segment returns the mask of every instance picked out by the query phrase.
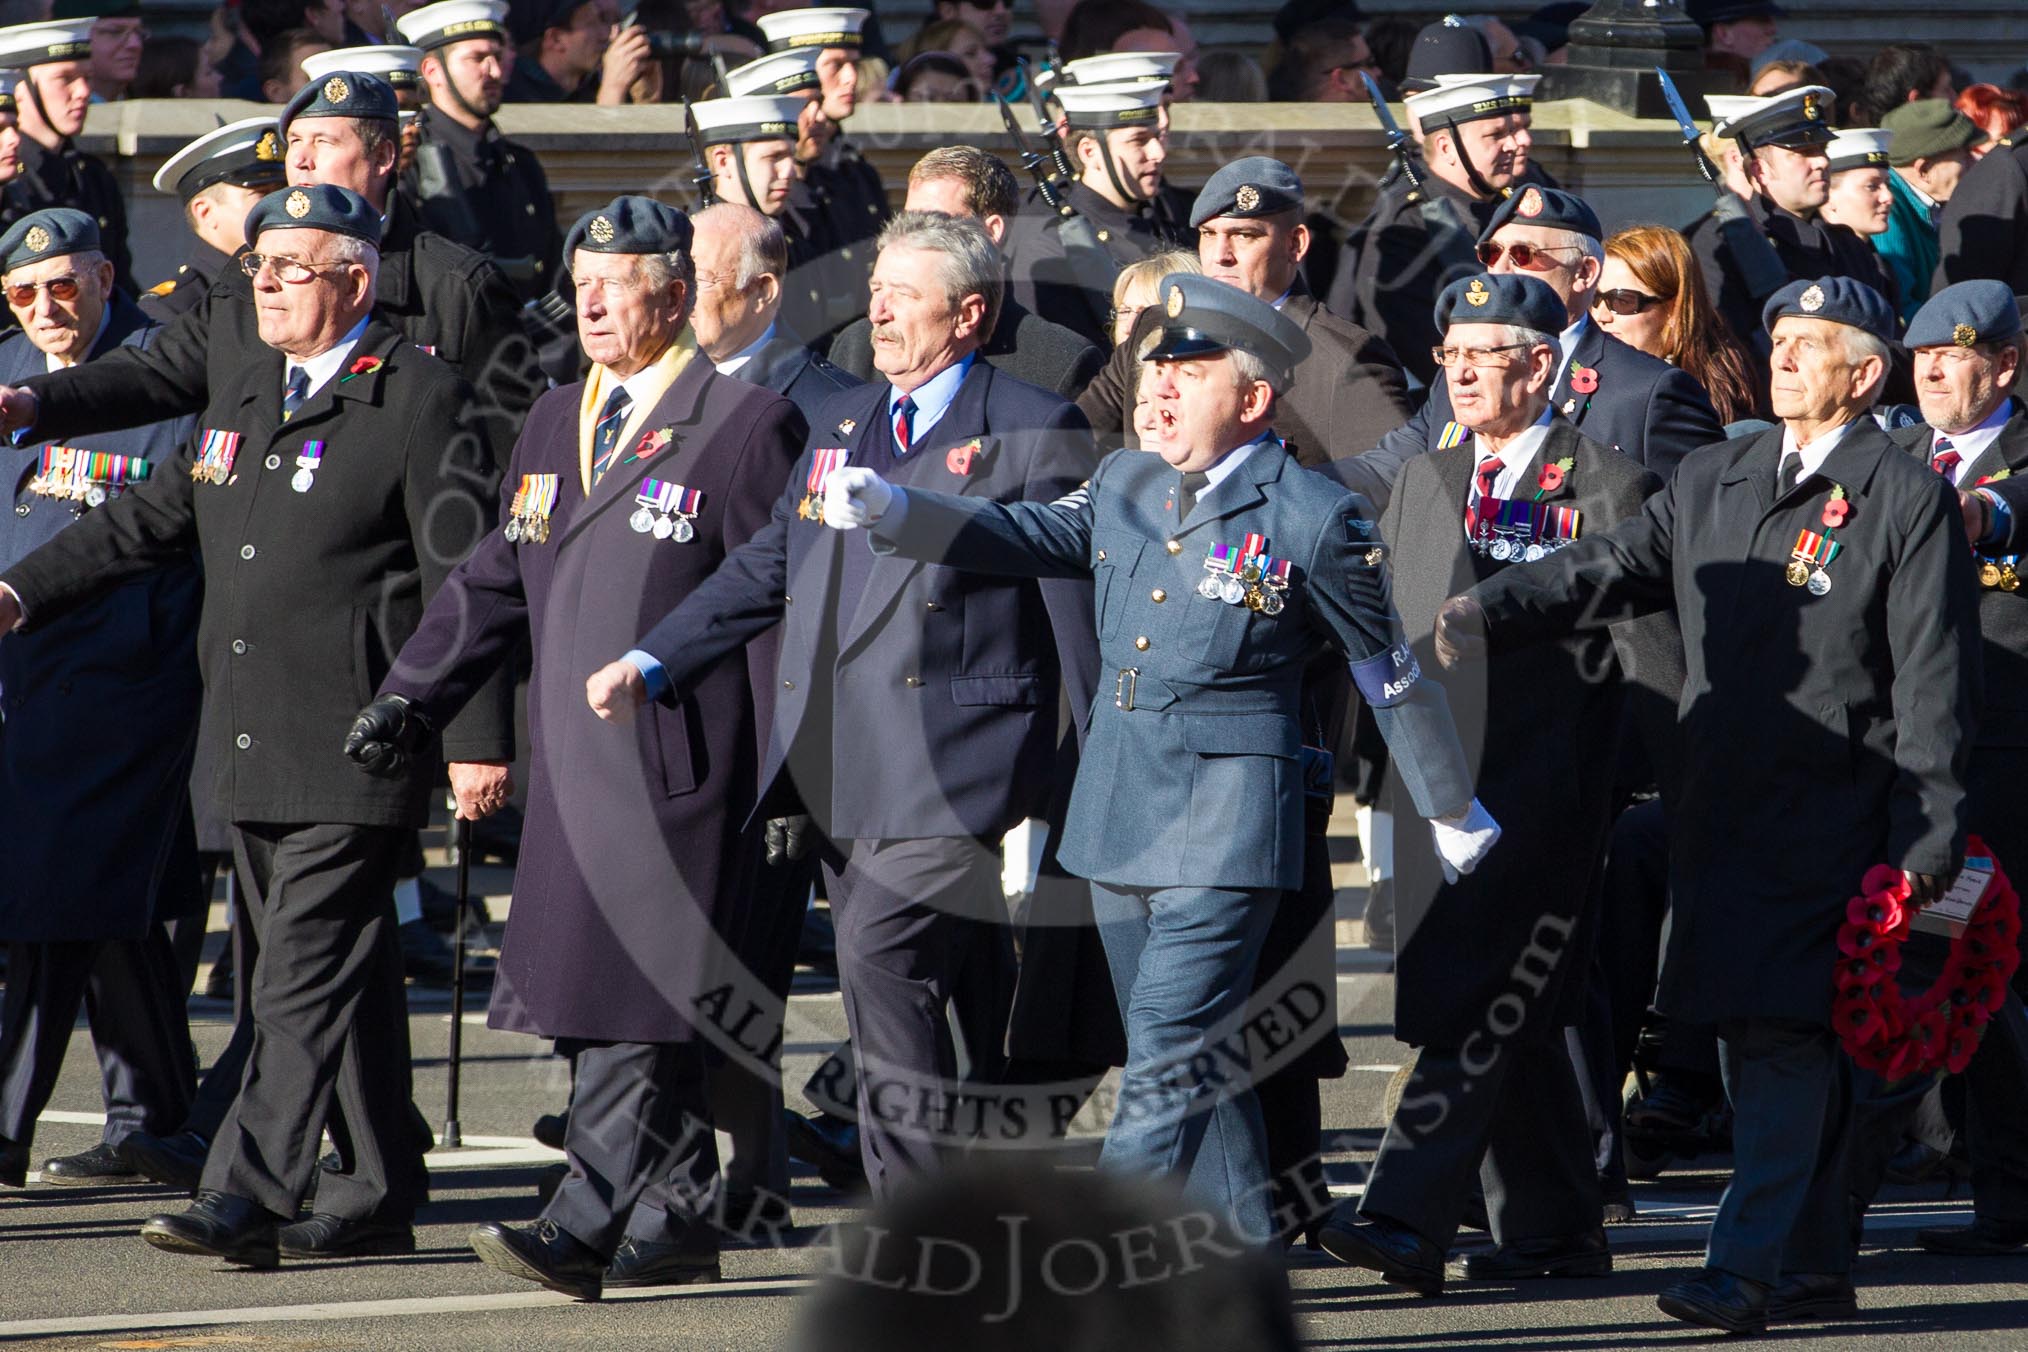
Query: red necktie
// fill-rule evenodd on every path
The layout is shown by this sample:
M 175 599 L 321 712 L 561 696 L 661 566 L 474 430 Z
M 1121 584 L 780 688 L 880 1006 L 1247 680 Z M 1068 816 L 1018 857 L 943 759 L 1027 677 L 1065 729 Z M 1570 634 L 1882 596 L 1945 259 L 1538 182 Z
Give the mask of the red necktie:
M 1952 448 L 1948 439 L 1940 437 L 1937 441 L 1931 461 L 1931 468 L 1954 482 L 1956 468 L 1961 462 L 1962 456 Z
M 1477 536 L 1479 501 L 1492 498 L 1496 479 L 1504 466 L 1498 456 L 1492 456 L 1480 462 L 1475 472 L 1477 499 L 1467 508 L 1466 523 L 1468 536 Z
M 912 418 L 916 409 L 911 397 L 904 396 L 896 406 L 894 424 L 894 435 L 898 450 L 905 454 L 911 449 L 912 431 Z

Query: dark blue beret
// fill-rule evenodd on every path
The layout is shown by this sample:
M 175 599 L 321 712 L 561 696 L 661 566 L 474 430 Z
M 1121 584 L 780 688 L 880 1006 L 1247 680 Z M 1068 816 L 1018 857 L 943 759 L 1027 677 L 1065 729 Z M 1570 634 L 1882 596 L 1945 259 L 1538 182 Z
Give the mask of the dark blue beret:
M 1227 164 L 1213 174 L 1194 201 L 1188 222 L 1193 229 L 1216 217 L 1227 216 L 1252 218 L 1270 216 L 1301 209 L 1303 202 L 1302 180 L 1286 163 L 1266 156 L 1247 156 Z
M 359 238 L 378 247 L 382 226 L 381 215 L 361 195 L 335 185 L 304 185 L 277 190 L 262 198 L 248 213 L 244 227 L 249 241 L 256 240 L 263 230 L 301 228 Z
M 1140 357 L 1144 362 L 1207 356 L 1235 349 L 1250 352 L 1266 364 L 1285 388 L 1312 347 L 1305 330 L 1270 304 L 1237 287 L 1194 273 L 1173 273 L 1163 279 L 1159 289 L 1163 313 L 1163 325 L 1143 338 Z
M 687 214 L 644 195 L 622 195 L 607 205 L 582 215 L 568 231 L 563 248 L 566 268 L 577 250 L 629 255 L 691 252 L 693 227 Z
M 57 207 L 34 211 L 18 221 L 0 237 L 0 271 L 8 272 L 45 259 L 101 249 L 101 237 L 96 219 L 88 213 L 71 208 Z
M 1944 346 L 1970 347 L 1985 343 L 2003 342 L 2023 334 L 2019 305 L 2009 286 L 1997 280 L 1979 279 L 1953 284 L 1934 294 L 1913 316 L 1903 341 L 1909 349 Z
M 1565 303 L 1552 287 L 1538 277 L 1521 274 L 1487 274 L 1455 280 L 1439 295 L 1433 312 L 1438 331 L 1446 330 L 1452 322 L 1512 325 L 1557 336 L 1568 323 Z
M 1777 319 L 1789 315 L 1825 320 L 1858 328 L 1886 342 L 1894 342 L 1896 322 L 1894 311 L 1885 297 L 1873 288 L 1850 278 L 1833 276 L 1814 281 L 1803 279 L 1792 281 L 1769 298 L 1763 309 L 1763 327 L 1771 333 Z
M 299 118 L 337 117 L 394 122 L 398 120 L 399 108 L 394 90 L 382 77 L 368 72 L 342 71 L 330 74 L 303 87 L 289 101 L 277 120 L 278 130 L 285 139 L 291 122 Z
M 1604 236 L 1601 223 L 1595 211 L 1581 198 L 1560 189 L 1528 185 L 1503 201 L 1493 214 L 1479 238 L 1480 242 L 1488 241 L 1504 225 L 1511 223 L 1570 231 L 1602 242 Z

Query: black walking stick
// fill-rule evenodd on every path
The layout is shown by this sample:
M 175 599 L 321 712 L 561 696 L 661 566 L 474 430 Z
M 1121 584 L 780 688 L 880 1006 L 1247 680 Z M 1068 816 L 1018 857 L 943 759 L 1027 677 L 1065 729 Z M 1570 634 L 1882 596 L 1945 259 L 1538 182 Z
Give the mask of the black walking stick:
M 464 818 L 455 818 L 453 827 L 457 849 L 454 944 L 453 999 L 448 1052 L 448 1078 L 446 1118 L 440 1145 L 456 1150 L 462 1146 L 459 1116 L 460 1067 L 465 988 L 465 960 L 467 913 L 469 896 L 472 823 Z

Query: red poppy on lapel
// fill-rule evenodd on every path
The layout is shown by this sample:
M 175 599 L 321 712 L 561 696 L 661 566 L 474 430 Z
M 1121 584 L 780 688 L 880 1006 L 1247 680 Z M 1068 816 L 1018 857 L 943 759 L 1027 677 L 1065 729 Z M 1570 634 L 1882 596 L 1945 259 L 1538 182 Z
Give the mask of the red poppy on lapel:
M 969 476 L 976 461 L 982 453 L 982 439 L 975 437 L 969 441 L 948 449 L 946 456 L 946 466 L 951 473 L 961 476 Z
M 1571 389 L 1578 394 L 1589 395 L 1597 391 L 1599 382 L 1597 369 L 1579 365 L 1574 367 L 1571 378 Z
M 1822 513 L 1822 522 L 1827 529 L 1836 529 L 1842 527 L 1850 516 L 1851 506 L 1842 485 L 1834 485 L 1831 496 L 1825 503 Z
M 638 460 L 651 457 L 669 444 L 673 435 L 673 427 L 662 427 L 648 432 L 644 434 L 637 448 L 635 455 Z
M 363 375 L 373 374 L 382 368 L 383 362 L 379 356 L 363 356 L 354 360 L 341 382 Z

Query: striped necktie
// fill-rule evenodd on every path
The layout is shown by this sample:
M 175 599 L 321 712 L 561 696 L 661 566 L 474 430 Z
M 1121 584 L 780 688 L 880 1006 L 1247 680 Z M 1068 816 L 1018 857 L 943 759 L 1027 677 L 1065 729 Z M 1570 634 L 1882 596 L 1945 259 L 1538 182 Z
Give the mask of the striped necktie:
M 612 467 L 618 456 L 620 431 L 631 402 L 623 386 L 616 386 L 608 397 L 594 429 L 592 481 L 594 487 Z
M 282 407 L 283 422 L 289 421 L 307 401 L 309 390 L 308 373 L 302 366 L 293 366 L 287 379 Z
M 1939 436 L 1936 441 L 1930 463 L 1932 469 L 1954 482 L 1956 470 L 1962 459 L 1961 454 L 1953 448 L 1948 437 Z

